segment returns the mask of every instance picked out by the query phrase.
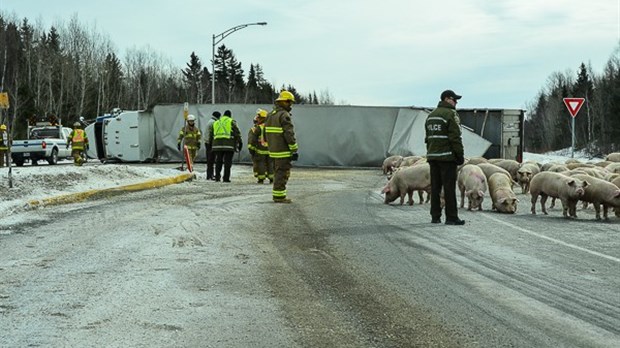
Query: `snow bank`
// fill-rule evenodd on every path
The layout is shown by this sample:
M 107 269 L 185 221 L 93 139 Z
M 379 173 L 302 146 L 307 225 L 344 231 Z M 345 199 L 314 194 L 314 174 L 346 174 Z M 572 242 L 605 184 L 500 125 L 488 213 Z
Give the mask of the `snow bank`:
M 81 167 L 76 167 L 72 165 L 61 165 L 51 166 L 47 165 L 16 167 L 12 168 L 12 177 L 13 187 L 9 189 L 9 181 L 8 168 L 0 168 L 0 220 L 6 217 L 19 209 L 23 209 L 27 202 L 34 199 L 41 199 L 69 193 L 81 192 L 96 189 L 101 189 L 139 183 L 148 180 L 175 176 L 180 174 L 180 170 L 162 166 L 119 165 L 88 164 Z

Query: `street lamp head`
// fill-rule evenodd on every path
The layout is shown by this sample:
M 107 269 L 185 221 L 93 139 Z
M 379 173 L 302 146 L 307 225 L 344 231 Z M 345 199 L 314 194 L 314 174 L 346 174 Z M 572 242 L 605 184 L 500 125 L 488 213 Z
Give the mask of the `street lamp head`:
M 255 24 L 262 25 L 267 25 L 267 22 L 259 22 Z

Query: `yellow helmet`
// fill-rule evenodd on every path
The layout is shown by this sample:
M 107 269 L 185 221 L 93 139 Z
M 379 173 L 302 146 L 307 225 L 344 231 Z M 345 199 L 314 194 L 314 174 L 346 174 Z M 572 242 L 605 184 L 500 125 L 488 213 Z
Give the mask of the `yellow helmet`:
M 295 102 L 295 98 L 293 94 L 291 92 L 284 90 L 282 91 L 281 91 L 276 101 L 290 101 L 294 103 Z
M 257 112 L 257 117 L 261 118 L 265 118 L 267 116 L 268 112 L 266 110 L 258 108 L 256 114 Z
M 5 131 L 7 128 L 5 124 L 1 124 L 0 126 L 0 130 Z

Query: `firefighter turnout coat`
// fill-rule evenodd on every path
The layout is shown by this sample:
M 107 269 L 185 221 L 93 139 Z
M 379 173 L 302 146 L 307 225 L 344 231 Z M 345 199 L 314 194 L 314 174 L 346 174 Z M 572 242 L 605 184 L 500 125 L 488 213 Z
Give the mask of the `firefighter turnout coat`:
M 276 106 L 267 117 L 265 121 L 265 133 L 267 140 L 269 155 L 272 158 L 276 159 L 289 158 L 298 151 L 298 147 L 292 122 L 290 113 L 280 106 Z

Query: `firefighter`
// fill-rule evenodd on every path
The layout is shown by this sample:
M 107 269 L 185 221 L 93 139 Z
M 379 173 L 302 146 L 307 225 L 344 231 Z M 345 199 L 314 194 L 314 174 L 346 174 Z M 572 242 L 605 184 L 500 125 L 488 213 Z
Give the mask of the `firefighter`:
M 73 125 L 74 127 L 68 138 L 68 141 L 66 146 L 67 150 L 71 144 L 72 146 L 72 156 L 74 159 L 74 165 L 78 166 L 82 166 L 83 162 L 83 153 L 88 147 L 88 140 L 87 136 L 85 132 L 81 127 L 81 123 L 76 121 Z
M 274 177 L 272 193 L 273 201 L 277 203 L 289 203 L 293 202 L 287 196 L 286 185 L 290 175 L 291 162 L 298 160 L 298 147 L 295 136 L 294 127 L 291 118 L 292 105 L 295 101 L 294 95 L 290 91 L 282 90 L 275 102 L 275 107 L 267 117 L 264 125 L 268 146 L 269 156 L 274 160 Z
M 5 159 L 8 149 L 8 140 L 7 131 L 6 133 L 7 128 L 5 124 L 1 124 L 0 127 L 0 167 L 4 167 Z
M 209 143 L 212 144 L 212 150 L 215 155 L 216 166 L 214 174 L 216 183 L 222 179 L 223 182 L 231 182 L 230 179 L 232 161 L 235 151 L 241 151 L 243 145 L 241 138 L 241 134 L 235 120 L 232 119 L 232 115 L 230 110 L 226 110 L 222 116 L 218 120 L 214 122 L 209 133 Z M 224 169 L 223 178 L 221 175 L 222 166 Z
M 195 124 L 196 117 L 192 113 L 187 116 L 186 124 L 179 132 L 177 148 L 181 152 L 181 142 L 184 141 L 185 146 L 187 146 L 191 163 L 193 164 L 196 157 L 197 153 L 200 148 L 201 133 L 199 129 Z
M 257 183 L 263 184 L 266 177 L 269 181 L 269 183 L 273 183 L 273 161 L 269 156 L 269 152 L 265 135 L 265 129 L 264 122 L 268 112 L 265 110 L 259 108 L 254 119 L 255 125 L 250 130 L 248 134 L 248 148 L 252 159 L 254 171 L 254 175 L 257 179 Z

